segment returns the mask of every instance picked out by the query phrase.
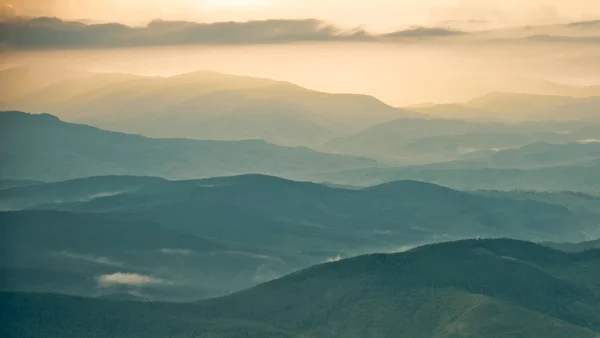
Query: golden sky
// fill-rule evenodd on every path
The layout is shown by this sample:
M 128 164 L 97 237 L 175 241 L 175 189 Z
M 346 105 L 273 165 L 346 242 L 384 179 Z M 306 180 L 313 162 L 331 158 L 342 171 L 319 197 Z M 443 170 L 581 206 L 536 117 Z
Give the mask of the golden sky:
M 372 30 L 391 30 L 413 25 L 435 25 L 448 21 L 468 21 L 475 25 L 507 26 L 529 24 L 539 24 L 596 19 L 600 19 L 600 0 L 420 0 L 166 0 L 0 0 L 3 5 L 3 12 L 15 10 L 19 15 L 42 16 L 54 16 L 66 19 L 83 19 L 118 22 L 129 24 L 144 24 L 153 19 L 198 21 L 203 22 L 260 20 L 278 18 L 312 18 L 324 20 L 345 27 L 364 26 Z
M 558 84 L 597 85 L 600 78 L 600 23 L 529 28 L 530 26 L 600 19 L 600 0 L 290 0 L 0 0 L 0 16 L 52 16 L 67 20 L 90 20 L 94 22 L 114 22 L 145 26 L 153 19 L 211 22 L 277 19 L 317 19 L 344 28 L 362 27 L 374 35 L 371 42 L 344 35 L 338 36 L 336 30 L 323 29 L 318 21 L 244 23 L 238 24 L 192 25 L 185 23 L 156 23 L 144 29 L 134 29 L 108 25 L 101 30 L 88 30 L 84 24 L 70 28 L 68 35 L 62 35 L 63 29 L 46 29 L 63 25 L 59 20 L 43 20 L 28 28 L 26 38 L 19 39 L 19 30 L 12 30 L 13 35 L 0 57 L 0 68 L 23 65 L 41 67 L 58 68 L 68 65 L 77 69 L 165 76 L 204 69 L 288 81 L 313 89 L 329 92 L 363 93 L 373 95 L 393 105 L 462 101 L 494 91 L 537 93 L 557 92 Z M 451 27 L 451 29 L 409 30 L 397 40 L 382 43 L 376 34 L 405 29 L 414 25 Z M 454 34 L 452 29 L 475 30 L 510 26 L 516 28 Z M 274 32 L 282 35 L 269 41 Z

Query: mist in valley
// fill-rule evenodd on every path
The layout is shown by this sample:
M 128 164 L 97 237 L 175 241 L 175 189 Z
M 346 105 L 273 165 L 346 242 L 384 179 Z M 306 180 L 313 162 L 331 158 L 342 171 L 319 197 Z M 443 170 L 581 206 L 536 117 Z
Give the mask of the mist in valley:
M 468 0 L 386 1 L 346 3 L 286 0 L 135 1 L 27 1 L 0 2 L 0 274 L 0 335 L 8 337 L 169 337 L 430 337 L 501 336 L 537 338 L 596 337 L 600 334 L 600 25 L 600 7 L 591 1 L 504 1 L 500 4 Z

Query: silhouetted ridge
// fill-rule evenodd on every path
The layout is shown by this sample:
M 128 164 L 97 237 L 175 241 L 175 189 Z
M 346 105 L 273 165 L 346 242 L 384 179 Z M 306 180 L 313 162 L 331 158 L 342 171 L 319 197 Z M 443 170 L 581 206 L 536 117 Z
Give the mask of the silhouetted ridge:
M 259 191 L 263 191 L 266 189 L 295 189 L 308 191 L 309 190 L 317 191 L 332 190 L 332 189 L 320 184 L 309 182 L 303 182 L 291 180 L 274 176 L 259 174 L 244 174 L 246 175 L 241 175 L 226 177 L 221 177 L 204 179 L 191 181 L 187 181 L 187 184 L 204 186 L 219 187 L 228 187 L 244 189 L 251 189 L 255 188 Z
M 420 196 L 428 196 L 430 197 L 435 195 L 452 197 L 450 196 L 464 195 L 464 193 L 442 186 L 430 183 L 411 180 L 400 180 L 373 186 L 372 187 L 364 188 L 363 191 L 373 193 L 394 195 L 392 194 L 405 195 L 410 195 L 415 197 Z
M 53 181 L 92 176 L 115 175 L 129 175 L 154 176 L 177 179 L 199 178 L 236 175 L 250 173 L 261 173 L 295 178 L 309 176 L 313 173 L 338 169 L 376 166 L 375 160 L 319 152 L 303 147 L 285 147 L 272 144 L 260 139 L 232 141 L 160 138 L 150 138 L 137 135 L 107 131 L 88 126 L 64 122 L 50 116 L 12 112 L 0 114 L 0 150 L 6 160 L 0 168 L 0 178 Z
M 45 123 L 62 122 L 59 118 L 53 115 L 44 113 L 38 114 L 27 113 L 19 111 L 0 111 L 0 121 L 2 124 L 17 123 L 33 123 L 37 121 L 41 123 Z

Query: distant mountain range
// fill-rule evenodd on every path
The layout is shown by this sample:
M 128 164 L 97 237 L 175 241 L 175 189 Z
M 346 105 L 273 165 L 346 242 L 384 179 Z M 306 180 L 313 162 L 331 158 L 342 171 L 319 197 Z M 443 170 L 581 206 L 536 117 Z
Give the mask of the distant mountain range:
M 317 177 L 314 179 L 341 185 L 358 186 L 366 186 L 399 180 L 416 180 L 438 184 L 461 190 L 493 189 L 500 190 L 576 191 L 600 195 L 600 180 L 597 166 L 583 167 L 554 167 L 530 170 L 518 169 L 467 168 L 463 165 L 457 168 L 450 166 L 445 168 L 443 164 L 439 169 L 434 166 L 416 167 L 399 167 L 360 169 L 328 173 Z
M 530 144 L 514 149 L 498 149 L 472 153 L 464 156 L 467 161 L 469 166 L 473 167 L 476 162 L 480 162 L 480 166 L 492 168 L 538 168 L 564 166 L 600 167 L 600 139 L 591 139 L 573 143 L 561 144 L 555 144 L 540 142 Z
M 573 144 L 572 148 L 597 148 L 600 143 L 600 124 L 587 121 L 567 122 L 562 123 L 549 121 L 527 122 L 512 124 L 507 123 L 435 119 L 404 119 L 383 123 L 360 132 L 331 140 L 315 148 L 324 151 L 361 156 L 367 156 L 398 165 L 411 165 L 452 161 L 487 161 L 489 167 L 508 167 L 512 168 L 531 167 L 531 163 L 522 163 L 509 159 L 505 162 L 501 161 L 500 157 L 514 149 L 518 152 L 530 150 L 551 151 L 551 149 L 539 149 L 543 143 L 589 143 L 585 145 Z M 593 151 L 587 156 L 578 150 L 579 157 L 588 159 L 597 154 Z M 555 163 L 563 164 L 564 153 L 558 153 Z M 548 166 L 552 161 L 546 160 L 533 166 Z M 487 160 L 488 156 L 499 158 L 497 164 Z M 568 165 L 578 165 L 577 159 Z M 527 147 L 535 142 L 537 146 Z M 564 150 L 557 146 L 555 150 Z
M 0 166 L 0 178 L 50 181 L 102 175 L 143 175 L 179 179 L 194 178 L 251 173 L 260 173 L 299 178 L 316 173 L 344 169 L 377 166 L 376 161 L 356 157 L 321 153 L 302 147 L 285 147 L 273 145 L 261 140 L 231 141 L 211 141 L 179 139 L 155 139 L 134 135 L 110 132 L 87 126 L 67 123 L 51 115 L 33 115 L 20 112 L 0 112 L 0 154 L 3 160 Z
M 567 96 L 540 95 L 507 93 L 490 93 L 465 103 L 411 106 L 406 108 L 392 107 L 371 96 L 354 94 L 331 94 L 314 91 L 286 82 L 203 71 L 167 77 L 155 77 L 108 73 L 91 73 L 63 70 L 39 70 L 32 68 L 10 68 L 0 72 L 0 82 L 15 83 L 14 87 L 0 95 L 0 109 L 50 113 L 70 122 L 83 123 L 110 130 L 156 137 L 228 140 L 261 139 L 280 145 L 295 145 L 316 146 L 335 138 L 348 136 L 389 121 L 408 119 L 473 119 L 490 122 L 531 120 L 544 121 L 593 121 L 600 124 L 600 91 L 595 86 L 563 91 Z M 520 139 L 539 141 L 553 141 L 549 139 L 523 135 L 524 128 L 505 126 L 503 134 L 519 133 Z M 482 127 L 480 131 L 471 129 L 470 133 L 485 133 L 491 127 Z M 425 133 L 421 138 L 440 135 Z M 502 129 L 499 125 L 490 129 Z
M 0 83 L 19 83 L 22 88 L 0 98 L 0 109 L 50 113 L 72 122 L 84 123 L 116 131 L 141 134 L 146 136 L 228 140 L 261 139 L 283 145 L 305 145 L 318 144 L 334 136 L 356 131 L 368 126 L 395 119 L 409 117 L 423 117 L 419 113 L 407 111 L 389 106 L 371 96 L 351 94 L 331 94 L 312 91 L 290 83 L 265 79 L 231 75 L 208 71 L 191 73 L 168 77 L 148 77 L 123 74 L 98 74 L 65 71 L 65 74 L 48 75 L 40 82 L 34 81 L 36 70 L 24 68 L 14 68 L 0 71 Z
M 567 252 L 582 252 L 592 250 L 600 250 L 600 239 L 598 240 L 588 241 L 584 242 L 572 243 L 566 243 L 544 242 L 540 244 L 560 250 Z
M 315 264 L 373 252 L 400 252 L 420 244 L 475 237 L 506 237 L 548 242 L 581 241 L 600 236 L 600 208 L 597 203 L 580 198 L 536 198 L 526 194 L 462 192 L 431 184 L 412 181 L 400 181 L 362 189 L 346 189 L 257 175 L 247 175 L 189 181 L 169 181 L 159 178 L 118 176 L 96 177 L 53 183 L 33 183 L 0 190 L 0 218 L 0 250 L 3 254 L 0 289 L 98 296 L 114 293 L 133 292 L 144 298 L 159 300 L 186 300 L 226 294 Z
M 32 181 L 57 181 L 90 176 L 115 175 L 140 175 L 161 177 L 169 179 L 190 179 L 253 173 L 272 175 L 295 179 L 364 186 L 405 179 L 430 182 L 460 189 L 485 189 L 576 190 L 594 194 L 600 191 L 597 169 L 600 164 L 600 144 L 595 136 L 599 132 L 595 125 L 579 124 L 521 125 L 523 137 L 510 137 L 501 133 L 507 125 L 492 125 L 461 121 L 428 120 L 407 120 L 389 123 L 349 138 L 336 140 L 328 144 L 329 151 L 335 144 L 354 153 L 385 157 L 384 151 L 397 152 L 398 148 L 384 146 L 391 141 L 405 144 L 408 154 L 415 154 L 411 161 L 437 160 L 438 163 L 404 167 L 390 167 L 363 157 L 318 152 L 304 147 L 282 147 L 259 140 L 233 141 L 218 141 L 175 139 L 156 139 L 105 131 L 88 126 L 66 123 L 50 115 L 35 115 L 18 112 L 0 112 L 0 152 L 4 160 L 0 165 L 0 186 L 8 187 Z M 520 143 L 530 141 L 525 131 L 534 128 L 571 128 L 575 130 L 569 138 L 581 141 L 562 144 L 537 142 L 515 148 L 472 151 L 456 156 L 457 144 L 483 144 L 486 138 L 490 143 L 483 148 L 498 144 L 493 141 L 507 140 Z M 548 138 L 565 140 L 565 134 L 540 132 Z M 426 130 L 437 137 L 419 139 L 419 134 Z M 452 139 L 457 143 L 447 143 L 450 148 L 445 152 L 443 143 Z M 467 133 L 478 128 L 490 134 Z M 405 139 L 399 138 L 393 135 L 403 135 Z
M 316 266 L 229 296 L 194 303 L 172 304 L 139 301 L 99 300 L 46 294 L 0 293 L 3 314 L 0 318 L 0 330 L 4 337 L 82 337 L 91 332 L 100 337 L 126 337 L 137 335 L 148 337 L 358 337 L 437 337 L 441 338 L 503 336 L 519 338 L 558 338 L 569 337 L 596 338 L 600 332 L 600 250 L 570 254 L 527 242 L 499 239 L 495 240 L 470 240 L 419 247 L 404 253 L 369 255 Z
M 405 108 L 429 115 L 443 118 L 466 119 L 496 121 L 550 120 L 565 121 L 576 121 L 585 120 L 600 121 L 600 86 L 591 86 L 576 90 L 572 88 L 561 91 L 562 95 L 570 96 L 541 95 L 495 92 L 474 99 L 464 103 L 410 106 Z

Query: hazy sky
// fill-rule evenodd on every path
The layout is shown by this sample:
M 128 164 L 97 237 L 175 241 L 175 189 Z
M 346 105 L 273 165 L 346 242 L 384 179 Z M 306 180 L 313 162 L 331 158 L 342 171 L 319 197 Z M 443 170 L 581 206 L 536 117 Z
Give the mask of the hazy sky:
M 562 94 L 562 84 L 600 85 L 600 21 L 590 22 L 600 19 L 600 0 L 288 0 L 0 0 L 0 17 L 29 17 L 11 21 L 0 27 L 0 67 L 20 65 L 57 68 L 65 65 L 86 70 L 157 75 L 170 75 L 203 69 L 289 81 L 313 89 L 330 92 L 349 92 L 370 94 L 394 105 L 462 101 L 493 91 L 505 91 Z M 80 21 L 86 24 L 46 19 L 31 19 L 40 16 L 48 16 Z M 99 25 L 95 23 L 122 23 L 133 27 L 115 24 Z M 168 20 L 148 24 L 153 19 Z M 248 23 L 247 20 L 269 20 Z
M 3 12 L 16 12 L 22 15 L 39 16 L 55 16 L 65 19 L 85 19 L 136 24 L 146 23 L 153 19 L 198 21 L 200 22 L 260 20 L 278 18 L 313 18 L 323 20 L 349 28 L 363 25 L 372 30 L 392 30 L 414 25 L 436 25 L 449 21 L 468 21 L 475 26 L 483 24 L 497 26 L 550 23 L 596 19 L 600 18 L 600 2 L 595 0 L 343 0 L 0 0 L 4 7 Z

